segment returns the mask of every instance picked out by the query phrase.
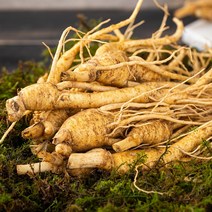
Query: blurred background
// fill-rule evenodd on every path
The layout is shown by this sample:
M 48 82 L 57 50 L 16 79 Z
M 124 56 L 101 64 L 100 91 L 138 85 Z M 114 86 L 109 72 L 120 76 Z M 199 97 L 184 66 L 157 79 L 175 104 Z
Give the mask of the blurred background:
M 22 9 L 31 10 L 37 9 L 42 10 L 55 10 L 80 9 L 97 9 L 101 8 L 108 9 L 133 9 L 136 2 L 135 0 L 76 0 L 78 1 L 72 0 L 0 0 L 1 9 L 4 10 L 24 10 Z M 176 7 L 182 4 L 183 0 L 176 0 L 178 1 L 170 0 L 160 0 L 157 2 L 163 3 L 167 3 L 171 8 Z M 142 7 L 145 8 L 154 7 L 154 4 L 152 0 L 144 0 L 143 5 Z
M 110 18 L 113 24 L 129 17 L 136 4 L 137 0 L 55 0 L 0 0 L 0 68 L 5 66 L 10 69 L 17 65 L 18 61 L 30 60 L 32 59 L 37 61 L 41 60 L 41 53 L 45 48 L 42 42 L 44 42 L 51 47 L 56 46 L 63 30 L 68 26 L 78 27 L 80 22 L 79 15 L 87 20 L 95 19 L 98 20 L 104 20 Z M 138 21 L 145 20 L 145 23 L 136 30 L 134 36 L 142 38 L 149 37 L 159 26 L 163 17 L 163 12 L 158 9 L 152 0 L 144 0 L 140 13 L 137 19 Z M 161 4 L 167 3 L 168 4 L 171 16 L 167 23 L 170 27 L 167 33 L 171 33 L 175 30 L 175 26 L 171 20 L 173 11 L 182 5 L 183 0 L 173 1 L 175 0 L 157 0 Z M 184 21 L 186 22 L 190 22 L 190 18 Z

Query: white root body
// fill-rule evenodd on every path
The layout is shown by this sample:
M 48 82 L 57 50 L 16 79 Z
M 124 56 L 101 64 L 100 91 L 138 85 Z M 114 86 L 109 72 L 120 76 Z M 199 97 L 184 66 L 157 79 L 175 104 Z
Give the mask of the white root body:
M 58 110 L 46 111 L 38 113 L 39 112 L 35 113 L 33 118 L 31 121 L 32 125 L 22 131 L 22 137 L 26 139 L 38 139 L 40 140 L 51 139 L 54 135 L 59 129 L 65 120 L 70 116 L 71 112 L 69 110 L 65 110 L 61 109 L 63 110 Z
M 105 70 L 100 70 L 96 69 L 96 66 L 103 66 L 107 67 L 109 65 L 114 65 L 120 63 L 125 62 L 129 60 L 126 54 L 122 49 L 121 51 L 121 45 L 118 43 L 107 43 L 99 47 L 99 48 L 96 52 L 95 56 L 93 57 L 85 63 L 84 64 L 80 64 L 74 71 L 68 71 L 63 73 L 63 79 L 73 81 L 84 81 L 89 82 L 96 81 L 101 83 L 105 85 L 108 85 L 120 87 L 126 87 L 128 83 L 129 76 L 130 74 L 129 67 L 125 66 L 121 67 L 117 69 L 109 70 L 111 69 Z
M 166 164 L 173 161 L 179 160 L 185 156 L 185 152 L 190 152 L 194 150 L 197 146 L 201 144 L 202 141 L 207 139 L 207 138 L 211 137 L 212 133 L 212 125 L 209 125 L 205 127 L 200 127 L 196 130 L 192 131 L 191 133 L 172 145 L 167 149 L 165 147 L 158 149 L 134 150 L 127 151 L 108 155 L 109 152 L 106 152 L 106 150 L 101 150 L 97 149 L 98 155 L 98 162 L 95 157 L 96 153 L 95 150 L 85 153 L 78 153 L 72 154 L 69 158 L 68 167 L 69 169 L 82 168 L 97 168 L 104 169 L 110 171 L 115 168 L 118 172 L 122 174 L 127 172 L 130 168 L 130 164 L 138 160 L 143 154 L 144 158 L 144 162 L 137 165 L 142 166 L 142 170 L 146 170 L 155 166 L 159 159 L 161 158 Z M 84 161 L 81 163 L 82 159 Z
M 73 152 L 86 151 L 98 147 L 106 146 L 111 144 L 107 135 L 110 129 L 106 126 L 113 122 L 113 116 L 110 114 L 105 114 L 96 109 L 87 109 L 76 114 L 76 115 L 72 116 L 65 121 L 59 130 L 53 138 L 53 142 L 56 146 L 56 152 L 61 153 L 63 152 L 57 149 L 57 145 L 65 144 L 69 146 L 70 150 L 72 149 Z M 80 131 L 78 129 L 80 125 Z
M 156 144 L 158 143 L 169 139 L 172 133 L 172 129 L 170 123 L 161 120 L 158 120 L 154 121 L 150 121 L 150 122 L 146 124 L 142 122 L 136 124 L 139 126 L 135 126 L 129 133 L 125 139 L 114 144 L 112 146 L 115 151 L 118 152 L 124 151 L 137 146 L 141 144 Z
M 28 174 L 31 175 L 41 172 L 43 172 L 52 171 L 53 173 L 54 167 L 51 163 L 45 162 L 40 162 L 38 163 L 29 164 L 23 165 L 17 165 L 17 173 L 20 175 Z
M 205 124 L 204 126 L 200 126 L 200 127 L 192 131 L 191 133 L 184 137 L 180 140 L 172 145 L 171 146 L 168 150 L 166 154 L 163 159 L 164 159 L 165 162 L 168 163 L 175 160 L 179 160 L 185 155 L 184 152 L 190 152 L 192 151 L 205 140 L 212 136 L 212 123 L 210 120 L 210 122 Z
M 110 171 L 115 168 L 118 172 L 118 173 L 123 174 L 130 170 L 130 165 L 141 157 L 144 159 L 143 167 L 143 171 L 153 167 L 163 153 L 164 149 L 151 149 L 143 151 L 144 150 L 132 150 L 124 152 L 116 153 L 112 154 L 108 151 L 103 149 L 92 149 L 94 150 L 84 153 L 74 153 L 70 155 L 68 162 L 67 168 L 73 170 L 71 169 L 86 168 L 97 168 L 105 170 Z
M 71 154 L 69 158 L 68 165 L 67 165 L 69 169 L 88 168 L 98 168 L 107 170 L 111 170 L 113 168 L 113 164 L 112 157 L 110 152 L 103 149 L 94 149 L 92 150 L 87 152 L 83 154 L 81 153 L 75 153 Z
M 50 83 L 36 84 L 31 85 L 21 90 L 17 96 L 7 100 L 6 105 L 7 110 L 8 114 L 8 119 L 11 121 L 17 121 L 22 117 L 26 110 L 30 110 L 35 111 L 59 109 L 78 108 L 97 108 L 108 104 L 119 103 L 123 103 L 132 99 L 133 99 L 133 102 L 143 103 L 152 102 L 150 95 L 155 99 L 159 99 L 163 97 L 164 91 L 176 85 L 176 83 L 166 82 L 146 82 L 148 83 L 143 83 L 134 87 L 124 88 L 112 91 L 108 91 L 96 93 L 86 93 L 66 91 L 61 91 L 54 85 Z M 170 96 L 170 98 L 165 98 L 167 99 L 163 102 L 167 102 L 171 104 L 180 98 L 175 96 Z M 184 96 L 180 95 L 181 98 L 187 98 L 187 94 L 184 94 Z M 41 102 L 39 96 L 42 96 L 43 100 Z M 181 87 L 187 87 L 182 85 Z

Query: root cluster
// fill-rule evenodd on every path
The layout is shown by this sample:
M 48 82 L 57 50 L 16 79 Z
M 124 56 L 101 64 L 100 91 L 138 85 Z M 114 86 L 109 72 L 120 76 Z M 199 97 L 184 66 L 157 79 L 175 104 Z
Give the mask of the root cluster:
M 167 6 L 163 7 L 164 17 L 158 31 L 153 34 L 151 38 L 134 40 L 130 38 L 134 30 L 139 24 L 134 23 L 143 1 L 139 0 L 130 18 L 119 23 L 103 27 L 107 21 L 101 23 L 86 34 L 72 27 L 65 29 L 60 39 L 56 53 L 53 59 L 52 65 L 49 75 L 39 79 L 38 83 L 22 89 L 14 98 L 7 100 L 8 119 L 13 122 L 17 121 L 27 113 L 33 113 L 33 117 L 28 128 L 22 132 L 22 137 L 32 140 L 31 148 L 33 153 L 41 159 L 40 163 L 17 165 L 18 174 L 32 174 L 44 171 L 60 172 L 65 170 L 74 176 L 89 173 L 92 169 L 97 168 L 109 171 L 115 168 L 121 173 L 127 172 L 130 164 L 142 157 L 140 164 L 136 167 L 136 171 L 149 169 L 155 166 L 160 161 L 163 166 L 173 161 L 193 157 L 207 160 L 212 158 L 210 154 L 212 130 L 212 84 L 211 51 L 202 52 L 177 44 L 182 34 L 183 28 L 182 22 L 175 18 L 176 30 L 173 35 L 163 36 L 166 26 L 166 20 L 168 15 Z M 71 39 L 66 38 L 71 30 L 75 31 L 79 38 L 72 48 L 65 52 L 65 46 Z M 90 51 L 90 45 L 97 42 L 99 46 L 94 56 Z M 128 26 L 124 34 L 122 28 Z M 86 51 L 89 56 L 84 57 Z

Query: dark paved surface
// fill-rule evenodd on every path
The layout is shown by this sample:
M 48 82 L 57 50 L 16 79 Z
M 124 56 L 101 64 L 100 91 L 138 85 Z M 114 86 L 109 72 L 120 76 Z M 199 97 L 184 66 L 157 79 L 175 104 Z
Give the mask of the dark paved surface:
M 109 18 L 111 19 L 111 23 L 116 23 L 129 17 L 132 11 L 121 11 L 117 10 L 111 11 L 104 10 L 92 11 L 84 11 L 77 10 L 73 11 L 0 11 L 0 68 L 4 66 L 10 69 L 14 68 L 17 64 L 19 60 L 27 60 L 32 59 L 37 61 L 41 59 L 41 52 L 46 48 L 42 45 L 42 41 L 51 46 L 55 46 L 57 43 L 63 30 L 69 25 L 76 27 L 79 20 L 76 14 L 84 14 L 89 19 L 98 19 L 105 20 Z M 134 37 L 144 38 L 151 36 L 151 34 L 157 30 L 160 25 L 163 15 L 162 11 L 156 10 L 143 10 L 138 16 L 137 21 L 145 20 L 145 24 L 144 24 L 135 30 Z M 175 30 L 175 26 L 171 20 L 172 15 L 166 24 L 171 27 L 166 33 L 171 33 Z M 193 19 L 189 18 L 184 20 L 186 25 L 188 23 Z

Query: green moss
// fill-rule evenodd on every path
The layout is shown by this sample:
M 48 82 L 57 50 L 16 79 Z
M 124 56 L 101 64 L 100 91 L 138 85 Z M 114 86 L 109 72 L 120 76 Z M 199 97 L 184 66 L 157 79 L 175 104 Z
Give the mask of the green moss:
M 2 193 L 0 196 L 0 205 L 3 204 L 7 203 L 12 201 L 12 198 L 10 194 L 6 193 Z
M 17 90 L 18 90 L 28 85 L 33 83 L 41 76 L 46 72 L 47 72 L 47 68 L 45 67 L 44 63 L 36 63 L 32 61 L 27 61 L 29 62 L 19 62 L 18 67 L 18 68 L 11 73 L 5 68 L 1 70 L 0 85 L 0 100 L 1 100 L 13 97 L 15 94 L 16 96 Z

